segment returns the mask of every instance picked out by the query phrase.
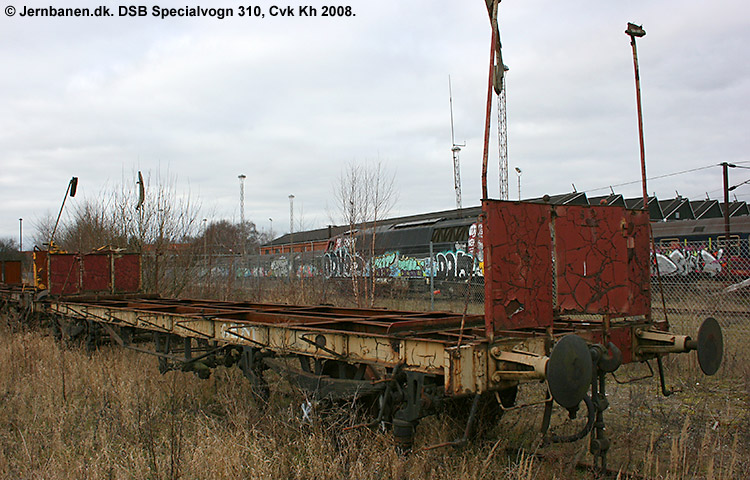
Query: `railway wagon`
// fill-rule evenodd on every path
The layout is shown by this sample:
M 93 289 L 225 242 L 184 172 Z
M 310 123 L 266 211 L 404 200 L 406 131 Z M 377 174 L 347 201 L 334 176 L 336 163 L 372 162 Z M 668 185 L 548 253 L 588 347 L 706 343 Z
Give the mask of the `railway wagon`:
M 421 418 L 458 404 L 468 405 L 464 435 L 449 444 L 458 445 L 468 441 L 481 423 L 497 421 L 503 410 L 525 406 L 515 404 L 518 385 L 542 381 L 546 389 L 543 429 L 546 433 L 555 403 L 574 416 L 583 405 L 586 422 L 576 434 L 565 437 L 547 436 L 550 442 L 573 442 L 587 437 L 598 467 L 604 469 L 610 442 L 605 433 L 606 374 L 630 362 L 655 362 L 665 395 L 662 356 L 696 350 L 701 369 L 710 376 L 718 371 L 724 350 L 721 329 L 715 320 L 706 318 L 695 337 L 671 334 L 666 320 L 652 318 L 650 305 L 649 224 L 647 212 L 614 206 L 568 206 L 487 200 L 482 203 L 485 315 L 463 315 L 446 312 L 419 312 L 161 298 L 147 295 L 102 293 L 42 295 L 34 289 L 6 286 L 0 290 L 4 303 L 46 316 L 59 334 L 86 334 L 88 346 L 105 340 L 158 357 L 160 370 L 182 369 L 206 378 L 214 367 L 238 365 L 252 384 L 254 393 L 264 399 L 270 392 L 263 373 L 274 368 L 317 399 L 368 398 L 376 408 L 369 426 L 390 426 L 398 448 L 410 449 Z M 135 340 L 146 335 L 153 339 L 153 349 Z

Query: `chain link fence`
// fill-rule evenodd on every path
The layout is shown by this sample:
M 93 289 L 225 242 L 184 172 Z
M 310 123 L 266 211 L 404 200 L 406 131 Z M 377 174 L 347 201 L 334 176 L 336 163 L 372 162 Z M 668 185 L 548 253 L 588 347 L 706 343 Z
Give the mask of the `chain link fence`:
M 709 316 L 715 318 L 724 330 L 725 350 L 730 351 L 739 351 L 746 340 L 750 340 L 750 245 L 739 240 L 727 248 L 708 242 L 673 242 L 657 245 L 656 252 L 660 275 L 652 275 L 652 313 L 657 318 L 667 318 L 675 333 L 695 335 L 702 321 Z
M 432 310 L 461 312 L 466 308 L 468 313 L 481 314 L 484 310 L 484 280 L 480 268 L 468 269 L 459 277 L 440 274 L 438 254 L 420 260 L 420 270 L 411 269 L 407 276 L 396 270 L 389 275 L 370 277 L 368 264 L 361 268 L 363 273 L 352 278 L 351 272 L 336 267 L 325 253 L 309 251 L 271 255 L 247 255 L 199 256 L 193 261 L 162 258 L 160 269 L 174 271 L 172 277 L 188 280 L 175 280 L 164 284 L 178 286 L 185 283 L 178 295 L 264 302 L 337 305 L 342 306 L 377 306 L 405 310 L 427 311 Z M 657 245 L 654 266 L 658 263 L 658 272 L 652 267 L 652 314 L 656 319 L 667 318 L 676 334 L 695 335 L 702 321 L 708 317 L 715 317 L 724 329 L 728 349 L 739 348 L 750 336 L 750 249 L 746 243 L 738 242 L 727 249 L 701 242 L 683 242 Z M 153 259 L 144 258 L 144 276 L 153 275 Z

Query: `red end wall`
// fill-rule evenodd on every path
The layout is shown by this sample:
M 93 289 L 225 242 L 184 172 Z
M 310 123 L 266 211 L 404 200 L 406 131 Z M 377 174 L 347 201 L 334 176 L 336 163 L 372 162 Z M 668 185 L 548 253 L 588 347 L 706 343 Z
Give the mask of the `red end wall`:
M 599 314 L 614 317 L 646 315 L 650 313 L 650 262 L 648 213 L 611 206 L 566 206 L 486 200 L 483 204 L 484 215 L 485 281 L 485 320 L 488 337 L 500 330 L 550 326 L 558 315 Z

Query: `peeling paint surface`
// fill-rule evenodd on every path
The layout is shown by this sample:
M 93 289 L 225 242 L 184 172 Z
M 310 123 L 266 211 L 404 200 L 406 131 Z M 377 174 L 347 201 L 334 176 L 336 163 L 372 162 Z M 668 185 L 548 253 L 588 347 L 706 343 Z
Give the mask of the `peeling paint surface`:
M 485 257 L 487 261 L 485 277 L 485 300 L 487 335 L 499 330 L 550 326 L 558 314 L 601 314 L 616 317 L 647 315 L 650 311 L 649 242 L 648 217 L 647 213 L 611 206 L 558 206 L 543 204 L 491 201 L 484 201 L 485 216 Z
M 553 318 L 553 286 L 551 220 L 551 208 L 546 205 L 491 201 L 485 201 L 484 253 L 485 263 L 485 308 L 488 333 L 495 330 L 551 325 Z

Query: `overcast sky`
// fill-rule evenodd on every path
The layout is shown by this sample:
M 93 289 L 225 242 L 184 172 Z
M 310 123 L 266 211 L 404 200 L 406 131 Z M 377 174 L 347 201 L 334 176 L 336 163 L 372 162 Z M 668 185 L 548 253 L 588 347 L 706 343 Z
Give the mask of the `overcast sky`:
M 161 1 L 149 4 L 147 17 L 118 17 L 118 4 L 105 2 L 114 16 L 103 18 L 22 17 L 21 0 L 7 0 L 18 12 L 9 18 L 7 7 L 0 21 L 0 237 L 18 238 L 18 218 L 24 218 L 24 246 L 28 250 L 35 220 L 57 211 L 70 176 L 80 177 L 79 193 L 71 202 L 95 197 L 120 182 L 135 182 L 135 171 L 170 173 L 180 191 L 198 198 L 208 219 L 239 219 L 239 174 L 245 174 L 245 216 L 263 230 L 289 231 L 289 194 L 295 194 L 295 214 L 309 229 L 327 225 L 334 211 L 331 188 L 347 163 L 380 159 L 395 173 L 399 199 L 392 216 L 454 208 L 448 80 L 451 74 L 456 140 L 466 144 L 461 154 L 464 206 L 478 205 L 490 34 L 484 1 L 350 1 L 355 17 L 322 18 L 321 5 L 348 5 L 338 1 L 308 2 L 318 8 L 318 17 L 271 17 L 272 2 L 257 1 L 266 18 L 239 17 L 239 2 L 213 1 L 208 5 L 234 9 L 234 18 L 154 18 L 151 6 L 196 7 L 198 3 Z M 640 170 L 632 54 L 625 28 L 628 21 L 642 24 L 648 35 L 638 41 L 642 87 L 648 177 L 659 176 L 727 161 L 750 167 L 748 131 L 750 104 L 750 4 L 739 0 L 689 1 L 504 0 L 499 11 L 504 60 L 508 67 L 507 109 L 511 200 L 517 198 L 516 165 L 522 169 L 522 197 L 571 192 L 574 186 L 593 195 L 608 193 L 609 186 L 640 180 Z M 721 170 L 719 166 L 649 182 L 649 192 L 661 197 L 722 198 Z M 497 112 L 493 110 L 489 183 L 491 197 L 498 197 Z M 43 1 L 25 7 L 98 6 L 101 2 Z M 731 185 L 750 179 L 750 169 L 730 170 Z M 640 183 L 614 188 L 627 196 L 640 196 Z M 735 190 L 739 200 L 750 200 L 750 183 Z

